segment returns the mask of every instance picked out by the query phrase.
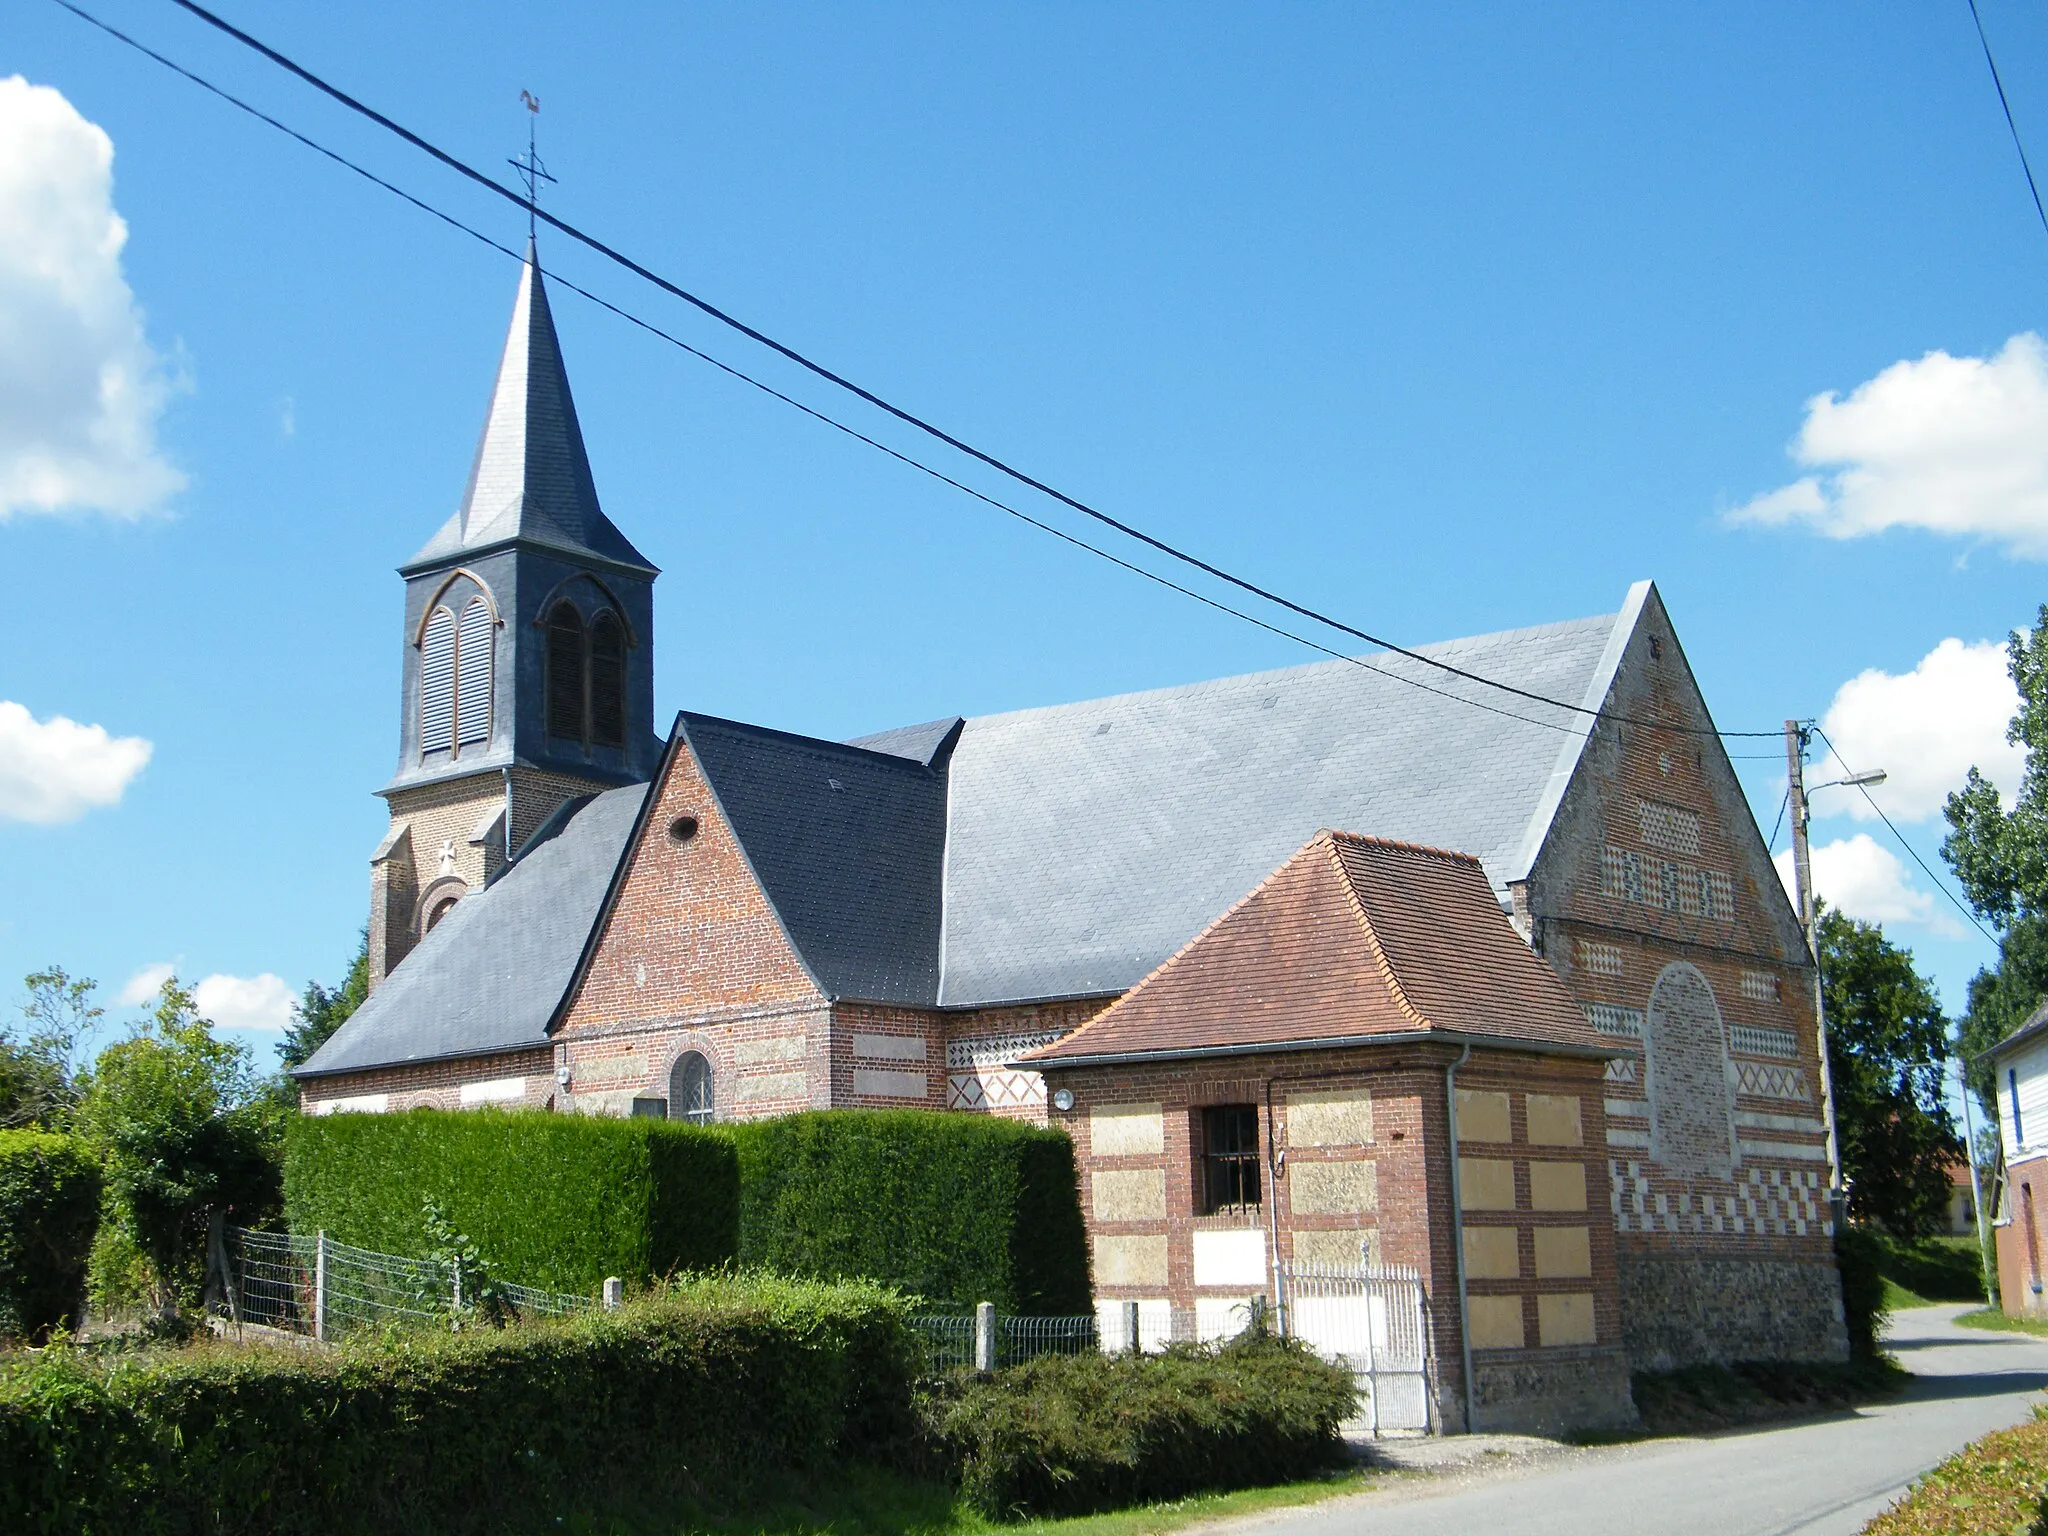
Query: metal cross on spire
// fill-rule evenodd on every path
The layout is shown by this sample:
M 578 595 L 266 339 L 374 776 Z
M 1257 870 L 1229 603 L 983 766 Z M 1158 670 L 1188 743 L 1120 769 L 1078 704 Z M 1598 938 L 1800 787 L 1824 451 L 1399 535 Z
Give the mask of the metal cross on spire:
M 519 171 L 526 185 L 529 216 L 529 240 L 532 241 L 536 233 L 537 186 L 540 181 L 554 183 L 558 180 L 549 173 L 537 155 L 535 146 L 537 121 L 540 105 L 538 98 L 523 88 L 519 98 L 529 113 L 529 144 L 525 158 L 510 157 L 507 162 Z

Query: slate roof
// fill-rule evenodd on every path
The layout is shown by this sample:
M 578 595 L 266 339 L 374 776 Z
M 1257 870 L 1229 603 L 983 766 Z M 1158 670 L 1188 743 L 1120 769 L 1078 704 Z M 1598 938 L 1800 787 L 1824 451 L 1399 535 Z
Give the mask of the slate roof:
M 647 792 L 644 783 L 567 801 L 536 833 L 510 867 L 493 884 L 457 903 L 328 1041 L 295 1074 L 299 1078 L 462 1056 L 487 1054 L 548 1043 L 547 1025 L 564 995 Z
M 516 539 L 600 558 L 652 573 L 655 568 L 606 517 L 600 507 L 534 247 L 530 240 L 498 375 L 461 507 L 401 570 L 442 563 L 464 553 Z
M 944 774 L 914 759 L 685 712 L 678 722 L 793 944 L 828 995 L 929 1007 L 937 1001 L 946 783 Z
M 1320 833 L 1201 934 L 1101 1014 L 1073 1034 L 1024 1058 L 1029 1064 L 1077 1064 L 1091 1060 L 1184 1056 L 1439 1033 L 1590 1054 L 1609 1054 L 1555 974 L 1515 934 L 1478 861 L 1468 855 L 1327 831 Z
M 1395 655 L 1373 655 L 1360 664 L 1334 661 L 1068 705 L 968 719 L 951 757 L 941 1003 L 959 1005 L 1119 992 L 1133 986 L 1324 827 L 1469 852 L 1482 862 L 1497 894 L 1527 873 L 1585 737 L 1586 717 L 1501 694 Z M 1421 647 L 1422 653 L 1555 699 L 1600 703 L 1649 586 L 1637 585 L 1621 613 Z

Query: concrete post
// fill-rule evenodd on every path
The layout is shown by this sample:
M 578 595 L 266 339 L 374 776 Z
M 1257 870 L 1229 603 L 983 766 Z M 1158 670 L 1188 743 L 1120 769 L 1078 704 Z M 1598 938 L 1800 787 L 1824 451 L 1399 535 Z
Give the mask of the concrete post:
M 324 1342 L 326 1338 L 327 1292 L 327 1239 L 323 1228 L 316 1235 L 313 1320 L 315 1341 Z
M 619 1277 L 608 1277 L 603 1281 L 602 1302 L 603 1311 L 617 1311 L 623 1304 L 623 1280 Z
M 1141 1353 L 1143 1348 L 1140 1330 L 1140 1304 L 1136 1301 L 1125 1301 L 1122 1305 L 1126 1349 L 1133 1354 Z
M 977 1304 L 975 1316 L 974 1369 L 979 1373 L 992 1373 L 996 1367 L 997 1355 L 996 1332 L 996 1311 L 992 1302 L 983 1301 Z
M 461 1257 L 457 1256 L 453 1261 L 452 1272 L 452 1307 L 453 1327 L 458 1332 L 461 1327 L 461 1315 L 463 1304 Z

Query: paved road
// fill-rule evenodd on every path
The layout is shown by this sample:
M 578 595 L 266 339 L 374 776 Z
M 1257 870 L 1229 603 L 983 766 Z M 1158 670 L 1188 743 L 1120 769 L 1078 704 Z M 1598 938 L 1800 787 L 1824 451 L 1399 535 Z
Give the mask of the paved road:
M 1902 1399 L 1871 1408 L 1781 1427 L 1539 1455 L 1496 1468 L 1399 1481 L 1394 1487 L 1255 1524 L 1286 1536 L 1626 1536 L 1849 1536 L 1898 1497 L 1912 1480 L 1969 1441 L 2027 1417 L 2035 1394 L 2048 1386 L 2048 1340 L 1956 1328 L 1950 1321 L 1963 1307 L 1903 1311 L 1895 1320 L 1890 1346 L 1918 1378 Z

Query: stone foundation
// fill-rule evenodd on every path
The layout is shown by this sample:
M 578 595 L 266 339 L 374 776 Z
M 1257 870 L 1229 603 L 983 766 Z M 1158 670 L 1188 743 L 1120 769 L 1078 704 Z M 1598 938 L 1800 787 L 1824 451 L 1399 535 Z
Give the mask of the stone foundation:
M 1570 1431 L 1630 1427 L 1639 1420 L 1630 1391 L 1628 1358 L 1619 1347 L 1519 1351 L 1491 1359 L 1483 1352 L 1474 1358 L 1475 1430 L 1557 1435 Z M 1457 1403 L 1452 1418 L 1462 1417 L 1463 1403 Z
M 1848 1357 L 1848 1344 L 1838 1275 L 1832 1263 L 1790 1260 L 1647 1256 L 1622 1247 L 1617 1258 L 1624 1345 L 1632 1371 L 1663 1370 L 1701 1363 L 1727 1364 L 1747 1360 L 1842 1361 Z

